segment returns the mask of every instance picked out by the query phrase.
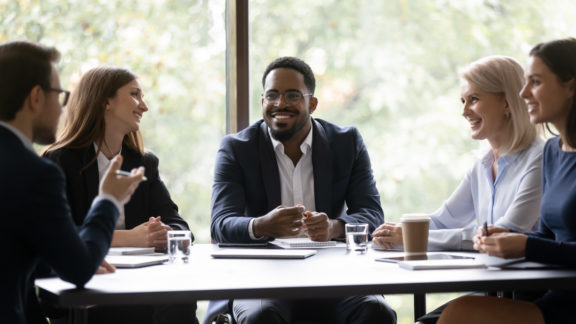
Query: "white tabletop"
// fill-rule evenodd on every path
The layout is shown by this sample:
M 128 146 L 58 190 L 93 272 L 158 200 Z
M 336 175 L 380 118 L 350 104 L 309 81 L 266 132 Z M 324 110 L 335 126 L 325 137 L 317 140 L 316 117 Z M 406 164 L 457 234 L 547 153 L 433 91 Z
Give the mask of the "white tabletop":
M 198 244 L 193 246 L 189 264 L 167 264 L 136 269 L 118 269 L 115 274 L 95 275 L 83 290 L 77 290 L 73 285 L 56 278 L 36 280 L 36 285 L 54 298 L 54 302 L 62 306 L 71 307 L 99 304 L 133 304 L 174 303 L 195 300 L 241 298 L 308 298 L 346 296 L 362 294 L 420 294 L 430 292 L 531 289 L 561 288 L 566 289 L 576 289 L 576 270 L 510 270 L 476 269 L 426 270 L 414 271 L 402 269 L 393 263 L 375 262 L 375 258 L 397 255 L 402 253 L 370 250 L 364 255 L 348 254 L 344 248 L 319 249 L 317 255 L 302 260 L 263 260 L 213 259 L 209 254 L 217 246 L 205 244 Z

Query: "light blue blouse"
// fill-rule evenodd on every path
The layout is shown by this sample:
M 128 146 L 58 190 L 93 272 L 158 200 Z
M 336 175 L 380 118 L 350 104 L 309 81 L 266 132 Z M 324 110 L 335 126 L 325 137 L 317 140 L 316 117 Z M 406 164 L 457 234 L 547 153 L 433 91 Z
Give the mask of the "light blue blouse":
M 539 209 L 542 191 L 541 180 L 542 153 L 544 144 L 543 140 L 537 139 L 526 149 L 516 153 L 502 156 L 498 159 L 498 173 L 494 182 L 492 178 L 491 167 L 495 159 L 491 150 L 483 158 L 477 161 L 453 193 L 431 217 L 429 243 L 429 250 L 473 250 L 473 237 L 476 233 L 476 227 L 486 221 L 491 224 L 518 231 L 529 231 L 535 229 L 539 215 Z

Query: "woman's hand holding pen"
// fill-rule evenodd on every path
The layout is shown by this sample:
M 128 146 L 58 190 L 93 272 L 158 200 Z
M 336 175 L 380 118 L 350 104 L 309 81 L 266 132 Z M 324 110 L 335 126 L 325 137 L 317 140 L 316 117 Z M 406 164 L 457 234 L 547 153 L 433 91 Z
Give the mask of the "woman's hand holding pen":
M 509 233 L 507 228 L 496 226 L 487 226 L 486 225 L 478 230 L 478 234 L 474 238 L 474 249 L 475 249 L 482 253 L 486 253 L 491 256 L 495 256 L 505 258 L 517 258 L 525 256 L 525 251 L 527 236 L 519 233 Z
M 488 225 L 485 221 L 484 224 L 480 227 L 478 227 L 477 232 L 473 239 L 474 241 L 475 242 L 481 239 L 481 238 L 489 236 L 496 233 L 506 233 L 510 231 L 507 228 L 499 226 L 492 225 Z

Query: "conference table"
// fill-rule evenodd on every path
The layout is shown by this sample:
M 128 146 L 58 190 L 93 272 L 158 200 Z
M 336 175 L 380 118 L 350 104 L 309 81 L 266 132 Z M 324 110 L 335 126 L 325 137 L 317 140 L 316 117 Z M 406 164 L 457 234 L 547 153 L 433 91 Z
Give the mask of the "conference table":
M 44 297 L 54 304 L 71 309 L 75 322 L 82 323 L 86 318 L 84 310 L 91 305 L 164 304 L 189 302 L 195 300 L 257 298 L 320 298 L 372 294 L 414 294 L 415 317 L 425 314 L 425 294 L 437 292 L 496 291 L 561 289 L 576 289 L 576 269 L 558 269 L 506 270 L 491 268 L 424 270 L 406 270 L 393 263 L 377 262 L 376 258 L 399 255 L 403 253 L 369 249 L 364 255 L 346 251 L 345 247 L 319 249 L 317 254 L 305 259 L 216 259 L 211 257 L 211 252 L 220 248 L 212 244 L 196 244 L 191 249 L 190 262 L 186 264 L 167 264 L 131 269 L 119 269 L 113 274 L 95 275 L 86 285 L 84 289 L 77 289 L 71 284 L 57 278 L 39 279 L 35 283 Z

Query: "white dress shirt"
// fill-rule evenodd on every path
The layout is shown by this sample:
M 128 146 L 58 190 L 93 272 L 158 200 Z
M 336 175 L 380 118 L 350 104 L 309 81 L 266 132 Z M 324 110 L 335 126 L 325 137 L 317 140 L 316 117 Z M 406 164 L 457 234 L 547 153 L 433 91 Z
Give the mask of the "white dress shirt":
M 274 150 L 280 178 L 281 196 L 281 203 L 283 206 L 290 207 L 300 204 L 304 206 L 306 211 L 316 211 L 315 203 L 314 180 L 312 157 L 312 153 L 313 133 L 312 128 L 300 146 L 302 155 L 295 166 L 292 160 L 285 154 L 283 143 L 274 139 L 268 128 L 268 131 Z M 256 237 L 253 232 L 253 226 L 254 218 L 249 222 L 249 234 L 252 239 L 261 239 Z M 295 236 L 302 236 L 302 233 Z
M 484 157 L 476 162 L 457 188 L 438 210 L 431 215 L 429 242 L 429 250 L 469 250 L 473 249 L 473 237 L 476 233 L 476 227 L 484 222 L 518 231 L 529 231 L 536 228 L 539 215 L 540 200 L 542 191 L 541 178 L 542 152 L 544 144 L 543 140 L 537 139 L 526 149 L 516 153 L 499 157 L 498 162 L 498 174 L 493 182 L 491 166 L 495 160 L 491 150 Z
M 100 183 L 111 162 L 102 152 L 99 152 L 97 159 L 99 178 L 99 183 Z M 125 218 L 124 207 L 122 204 L 120 209 L 119 207 L 119 216 L 114 229 L 119 230 L 126 229 L 125 222 Z M 94 144 L 95 151 L 98 152 L 98 145 Z

